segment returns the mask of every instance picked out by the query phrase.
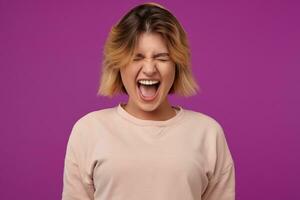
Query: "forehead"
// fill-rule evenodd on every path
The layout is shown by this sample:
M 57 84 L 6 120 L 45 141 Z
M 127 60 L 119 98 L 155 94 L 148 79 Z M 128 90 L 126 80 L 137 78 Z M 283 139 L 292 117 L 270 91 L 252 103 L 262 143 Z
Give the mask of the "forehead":
M 168 50 L 166 42 L 164 38 L 158 33 L 153 33 L 144 32 L 139 35 L 135 49 L 135 52 L 142 53 L 160 53 L 165 52 L 163 53 L 168 53 Z

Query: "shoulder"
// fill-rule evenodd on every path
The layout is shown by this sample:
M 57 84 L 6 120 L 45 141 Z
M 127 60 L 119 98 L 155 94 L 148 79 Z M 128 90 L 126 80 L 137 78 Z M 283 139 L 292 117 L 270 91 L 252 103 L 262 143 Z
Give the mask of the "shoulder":
M 199 134 L 203 137 L 211 142 L 218 140 L 222 139 L 221 140 L 225 139 L 224 129 L 223 128 L 220 122 L 214 117 L 208 114 L 201 112 L 193 110 L 185 110 L 185 127 L 189 127 L 188 128 L 192 133 Z
M 89 144 L 93 142 L 99 135 L 99 131 L 104 129 L 105 125 L 115 118 L 114 115 L 115 113 L 114 108 L 105 108 L 103 109 L 102 109 L 91 111 L 77 118 L 73 124 L 71 132 L 69 138 L 70 136 L 70 143 L 72 142 L 74 143 Z
M 115 112 L 115 107 L 111 107 L 109 108 L 105 108 L 91 111 L 77 118 L 77 121 L 76 119 L 73 127 L 77 129 L 80 129 L 91 128 L 96 125 L 100 125 L 101 124 L 106 123 L 114 118 Z
M 193 124 L 203 127 L 211 129 L 219 130 L 223 128 L 222 127 L 218 120 L 212 116 L 208 114 L 201 112 L 193 110 L 185 109 L 185 114 L 186 120 Z
M 193 131 L 197 130 L 197 132 L 201 132 L 201 134 L 205 139 L 206 143 L 202 145 L 206 146 L 206 150 L 211 151 L 209 152 L 214 152 L 214 153 L 210 155 L 218 155 L 221 157 L 225 157 L 224 163 L 225 162 L 226 162 L 226 166 L 233 162 L 226 138 L 226 135 L 222 126 L 215 118 L 207 114 L 201 112 L 189 110 L 188 111 L 187 109 L 186 114 L 190 119 L 191 123 L 193 123 L 193 127 L 192 129 Z

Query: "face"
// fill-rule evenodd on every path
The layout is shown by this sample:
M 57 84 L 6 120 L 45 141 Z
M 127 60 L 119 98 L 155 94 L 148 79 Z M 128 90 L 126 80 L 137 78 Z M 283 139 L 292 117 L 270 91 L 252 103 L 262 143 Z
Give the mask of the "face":
M 142 116 L 142 114 L 163 112 L 164 109 L 170 108 L 167 97 L 168 97 L 168 93 L 173 84 L 175 76 L 175 64 L 170 58 L 166 43 L 161 35 L 157 33 L 143 33 L 139 36 L 133 57 L 128 65 L 120 70 L 122 81 L 129 97 L 128 102 L 126 107 L 134 112 L 139 112 Z

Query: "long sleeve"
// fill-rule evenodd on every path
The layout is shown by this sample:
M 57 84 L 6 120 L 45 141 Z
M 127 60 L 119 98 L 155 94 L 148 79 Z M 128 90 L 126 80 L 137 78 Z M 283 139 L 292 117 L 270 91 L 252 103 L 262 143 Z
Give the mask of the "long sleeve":
M 70 135 L 67 146 L 64 165 L 63 184 L 62 200 L 90 200 L 94 199 L 93 195 L 94 193 L 94 189 L 91 178 L 85 174 L 82 162 L 82 155 L 83 155 L 80 143 L 80 134 L 76 125 L 75 124 Z
M 212 118 L 204 114 L 179 108 L 177 115 L 167 121 L 143 120 L 130 115 L 119 103 L 118 107 L 103 109 L 91 112 L 80 118 L 74 125 L 70 135 L 66 150 L 64 174 L 64 182 L 62 200 L 113 200 L 117 199 L 134 200 L 234 200 L 234 165 L 221 126 Z
M 216 143 L 216 159 L 215 163 L 216 163 L 214 172 L 210 178 L 209 183 L 202 197 L 203 200 L 235 200 L 235 169 L 233 160 L 225 138 L 224 132 L 221 126 L 218 124 L 218 133 Z
M 235 173 L 234 166 L 235 165 L 231 164 L 226 171 L 221 174 L 220 177 L 213 177 L 210 181 L 206 190 L 203 196 L 203 200 L 234 200 L 235 198 Z

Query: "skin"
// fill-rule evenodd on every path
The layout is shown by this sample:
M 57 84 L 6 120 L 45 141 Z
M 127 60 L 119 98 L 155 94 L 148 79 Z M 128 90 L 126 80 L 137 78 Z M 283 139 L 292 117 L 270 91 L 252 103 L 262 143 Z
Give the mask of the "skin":
M 175 116 L 176 113 L 168 101 L 168 93 L 173 84 L 175 76 L 175 64 L 168 55 L 169 52 L 165 42 L 161 35 L 157 33 L 143 33 L 139 36 L 133 57 L 128 65 L 120 69 L 121 78 L 129 97 L 127 103 L 123 108 L 129 113 L 138 118 L 148 120 L 167 120 Z M 138 79 L 156 79 L 160 80 L 160 87 L 158 92 L 158 96 L 154 100 L 149 102 L 141 99 L 138 93 L 136 83 Z

